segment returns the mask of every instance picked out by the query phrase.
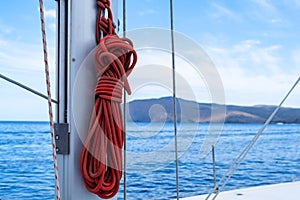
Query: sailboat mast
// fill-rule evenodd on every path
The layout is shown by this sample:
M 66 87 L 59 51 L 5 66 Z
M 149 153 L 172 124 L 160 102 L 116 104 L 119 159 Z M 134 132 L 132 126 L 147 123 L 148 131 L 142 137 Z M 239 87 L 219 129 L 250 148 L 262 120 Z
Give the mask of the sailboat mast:
M 56 8 L 57 12 L 57 30 L 56 53 L 56 65 L 57 71 L 56 69 L 57 74 L 56 78 L 57 86 L 57 96 L 59 102 L 56 109 L 57 120 L 57 124 L 66 124 L 68 127 L 68 122 L 69 122 L 67 110 L 68 102 L 68 59 L 67 54 L 68 56 L 68 39 L 67 41 L 68 35 L 68 0 L 58 0 Z M 61 198 L 62 200 L 70 198 L 68 191 L 68 186 L 69 182 L 68 180 L 69 176 L 68 172 L 69 160 L 69 155 L 58 152 L 57 158 L 60 187 Z M 69 150 L 69 143 L 64 144 Z M 69 134 L 69 131 L 68 131 L 64 134 Z M 58 134 L 56 129 L 56 135 Z M 69 137 L 69 135 L 66 136 Z M 60 134 L 64 133 L 59 133 Z
M 63 145 L 68 151 L 58 152 L 58 160 L 59 176 L 61 192 L 61 199 L 66 200 L 70 199 L 75 200 L 80 200 L 85 199 L 94 200 L 99 199 L 99 197 L 87 191 L 84 185 L 79 168 L 79 162 L 80 152 L 82 148 L 82 140 L 78 126 L 83 127 L 88 127 L 89 114 L 85 113 L 79 123 L 74 119 L 74 91 L 79 89 L 74 86 L 76 82 L 82 63 L 96 45 L 95 38 L 95 25 L 97 12 L 96 7 L 96 0 L 57 0 L 57 53 L 56 60 L 58 77 L 57 75 L 58 98 L 59 104 L 57 108 L 57 123 L 68 127 L 65 133 L 58 131 L 66 140 L 57 142 Z M 117 14 L 117 0 L 111 0 L 111 3 L 114 19 L 118 20 Z M 83 104 L 86 104 L 84 96 L 81 100 Z M 57 141 L 61 138 L 57 136 Z

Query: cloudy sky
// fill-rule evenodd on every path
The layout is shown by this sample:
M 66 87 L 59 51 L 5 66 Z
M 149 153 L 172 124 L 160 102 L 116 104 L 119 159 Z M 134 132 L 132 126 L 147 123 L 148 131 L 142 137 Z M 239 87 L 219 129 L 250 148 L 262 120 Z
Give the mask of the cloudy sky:
M 274 105 L 278 104 L 284 95 L 300 75 L 300 0 L 241 0 L 237 1 L 221 0 L 188 0 L 184 1 L 174 0 L 174 29 L 199 44 L 213 62 L 222 80 L 227 104 L 250 105 L 265 104 Z M 41 38 L 38 5 L 38 0 L 27 0 L 25 1 L 2 1 L 0 9 L 0 73 L 23 83 L 42 93 L 46 93 L 43 68 Z M 47 105 L 46 101 L 0 79 L 1 102 L 0 107 L 0 120 L 47 120 Z M 127 29 L 132 30 L 137 28 L 156 27 L 169 29 L 169 0 L 127 0 Z M 47 34 L 50 57 L 52 81 L 52 90 L 55 95 L 55 67 L 54 63 L 55 47 L 55 0 L 45 0 Z M 285 106 L 300 107 L 300 85 L 286 102 Z M 188 73 L 183 73 L 185 79 L 193 79 L 192 74 L 190 78 Z M 163 55 L 156 55 L 158 60 L 163 59 Z M 201 102 L 201 94 L 196 98 Z M 202 101 L 210 101 L 205 96 Z M 140 57 L 147 59 L 147 54 Z M 119 8 L 119 14 L 121 19 L 121 8 Z

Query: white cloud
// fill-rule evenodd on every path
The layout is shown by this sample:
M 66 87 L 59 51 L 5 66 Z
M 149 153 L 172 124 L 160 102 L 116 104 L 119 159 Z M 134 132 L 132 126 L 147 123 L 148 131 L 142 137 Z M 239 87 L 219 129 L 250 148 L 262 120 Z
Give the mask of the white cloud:
M 285 7 L 284 2 L 282 1 L 261 0 L 260 0 L 252 0 L 252 9 L 250 9 L 249 17 L 253 18 L 257 18 L 257 20 L 274 25 L 285 25 L 288 23 L 285 18 L 282 11 L 283 7 Z
M 239 68 L 245 69 L 247 72 L 251 74 L 259 72 L 264 72 L 269 71 L 269 73 L 273 73 L 278 71 L 280 67 L 279 68 L 280 57 L 278 57 L 279 51 L 281 47 L 278 45 L 262 46 L 260 40 L 246 40 L 241 42 L 230 47 L 224 48 L 208 47 L 209 52 L 211 53 L 215 61 L 219 67 L 230 67 L 235 66 Z
M 54 9 L 48 9 L 50 10 L 45 10 L 44 13 L 45 18 L 56 18 L 56 10 Z
M 264 46 L 259 40 L 245 40 L 229 47 L 210 47 L 206 48 L 208 53 L 212 59 L 222 79 L 226 97 L 225 104 L 252 105 L 263 104 L 272 105 L 277 105 L 297 78 L 297 73 L 279 67 L 282 61 L 277 54 L 282 50 L 279 45 Z M 166 52 L 146 52 L 139 52 L 139 62 L 132 74 L 128 77 L 134 93 L 129 98 L 130 100 L 144 98 L 157 98 L 163 96 L 172 96 L 172 75 L 170 54 Z M 212 102 L 211 92 L 207 86 L 206 78 L 194 70 L 187 59 L 187 62 L 179 57 L 176 57 L 176 70 L 180 76 L 177 76 L 177 95 L 183 98 L 205 102 Z M 300 107 L 297 95 L 293 97 L 289 98 L 288 103 L 283 106 L 289 106 Z M 297 56 L 300 51 L 294 53 L 295 62 L 300 62 L 300 60 Z M 149 70 L 143 70 L 139 67 L 147 67 L 148 65 Z M 187 92 L 190 88 L 191 93 Z
M 6 40 L 2 43 L 0 39 L 0 73 L 46 95 L 46 88 L 43 57 L 42 49 L 42 45 L 29 44 L 19 41 L 14 41 Z M 47 116 L 46 107 L 47 105 L 45 100 L 1 79 L 0 80 L 0 91 L 4 99 L 0 106 L 1 113 L 0 114 L 0 120 L 48 120 Z M 55 78 L 54 73 L 55 69 L 54 60 L 54 53 L 53 48 L 50 47 L 49 56 L 51 80 L 51 89 L 53 98 L 55 99 Z
M 44 15 L 47 21 L 46 22 L 47 28 L 53 32 L 57 31 L 56 30 L 56 20 L 55 22 L 56 16 L 56 11 L 55 9 L 51 9 L 47 10 L 47 8 L 44 13 Z
M 300 0 L 292 0 L 293 5 L 295 5 L 299 7 L 300 7 Z M 288 1 L 289 4 L 291 4 L 291 1 Z
M 56 23 L 52 23 L 48 25 L 49 29 L 54 32 L 56 31 Z
M 283 22 L 283 20 L 282 19 L 274 18 L 275 19 L 271 19 L 270 22 L 273 24 L 279 24 Z
M 13 28 L 9 26 L 2 23 L 1 22 L 0 20 L 0 36 L 2 34 L 7 35 L 5 34 L 10 34 L 13 30 Z
M 157 98 L 165 96 L 172 96 L 172 76 L 171 57 L 171 53 L 169 52 L 158 50 L 150 51 L 146 50 L 137 51 L 139 59 L 135 69 L 129 77 L 129 80 L 133 94 L 129 98 L 129 100 L 138 99 L 153 98 Z M 174 57 L 176 61 L 175 65 L 176 71 L 176 88 L 177 96 L 181 98 L 205 102 L 211 102 L 212 100 L 206 84 L 206 79 L 202 75 L 200 71 L 187 60 L 184 59 L 179 56 Z
M 225 16 L 226 17 L 228 17 L 235 20 L 240 20 L 240 16 L 238 14 L 231 10 L 225 7 L 220 5 L 221 4 L 213 3 L 212 2 L 213 12 L 209 14 L 212 18 L 219 19 Z
M 157 14 L 158 12 L 156 10 L 152 9 L 146 9 L 148 10 L 144 10 L 138 11 L 138 15 L 142 16 L 149 15 Z
M 291 55 L 292 63 L 293 66 L 291 66 L 291 71 L 293 71 L 293 73 L 298 74 L 300 77 L 300 55 L 299 57 L 300 53 L 300 49 L 296 49 L 298 50 L 294 50 Z
M 37 45 L 35 44 L 30 44 L 19 41 L 9 41 L 11 40 L 1 41 L 0 39 L 0 50 L 1 54 L 0 56 L 1 70 L 11 69 L 24 70 L 43 70 L 43 57 L 42 44 Z M 50 66 L 50 70 L 53 71 L 55 70 L 54 59 L 54 51 L 53 47 L 48 46 L 48 53 Z
M 6 45 L 8 43 L 4 40 L 1 40 L 1 37 L 0 40 L 0 47 Z
M 276 10 L 275 6 L 271 5 L 273 4 L 271 3 L 267 0 L 253 0 L 253 2 L 266 11 L 271 12 L 275 12 Z
M 219 71 L 224 85 L 227 103 L 232 104 L 252 105 L 257 104 L 277 104 L 291 86 L 295 80 L 298 74 L 291 70 L 287 70 L 286 66 L 282 66 L 283 63 L 287 65 L 290 63 L 285 63 L 283 57 L 280 56 L 281 47 L 278 45 L 263 46 L 259 40 L 247 40 L 228 47 L 207 47 L 208 52 Z M 298 101 L 294 100 L 290 102 L 289 106 L 300 106 Z M 297 56 L 299 52 L 295 52 L 294 55 L 295 62 L 300 62 Z

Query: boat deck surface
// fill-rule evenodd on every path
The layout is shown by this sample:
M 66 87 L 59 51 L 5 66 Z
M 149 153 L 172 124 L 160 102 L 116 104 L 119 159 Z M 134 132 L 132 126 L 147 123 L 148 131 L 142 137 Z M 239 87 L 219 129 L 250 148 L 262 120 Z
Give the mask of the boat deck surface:
M 216 199 L 217 200 L 299 200 L 300 198 L 300 181 L 296 182 L 284 183 L 272 185 L 253 187 L 222 192 L 221 192 Z M 201 195 L 199 196 L 184 198 L 181 200 L 203 200 L 208 196 L 206 195 Z M 213 198 L 208 198 L 211 199 Z

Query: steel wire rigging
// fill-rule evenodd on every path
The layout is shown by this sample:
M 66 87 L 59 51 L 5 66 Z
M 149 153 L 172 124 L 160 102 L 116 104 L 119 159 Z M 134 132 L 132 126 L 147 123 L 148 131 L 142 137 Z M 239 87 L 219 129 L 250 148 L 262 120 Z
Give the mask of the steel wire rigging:
M 240 165 L 243 160 L 247 154 L 256 142 L 261 135 L 265 129 L 270 123 L 281 107 L 286 100 L 298 84 L 300 81 L 300 77 L 298 77 L 298 78 L 291 88 L 285 96 L 266 121 L 253 138 L 250 142 L 244 149 L 231 165 L 229 168 L 208 195 L 205 200 L 208 200 L 211 196 L 213 200 L 217 198 L 217 197 L 227 184 L 234 173 Z

